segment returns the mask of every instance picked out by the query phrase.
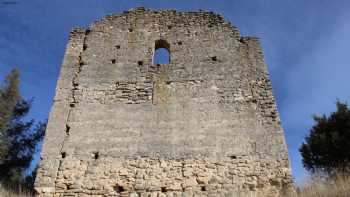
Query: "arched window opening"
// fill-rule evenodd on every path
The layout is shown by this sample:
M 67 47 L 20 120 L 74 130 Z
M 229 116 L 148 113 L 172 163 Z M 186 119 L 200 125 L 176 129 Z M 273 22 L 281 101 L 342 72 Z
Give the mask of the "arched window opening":
M 170 45 L 164 40 L 157 40 L 155 43 L 155 50 L 153 60 L 153 64 L 169 64 L 170 62 Z

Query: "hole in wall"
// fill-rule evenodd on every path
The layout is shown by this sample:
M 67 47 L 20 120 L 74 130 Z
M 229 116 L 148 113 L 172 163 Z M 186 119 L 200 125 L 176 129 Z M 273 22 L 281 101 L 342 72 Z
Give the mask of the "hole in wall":
M 217 61 L 217 57 L 216 56 L 212 56 L 214 57 L 211 57 L 212 62 L 213 61 Z
M 131 28 L 128 29 L 129 32 L 133 32 L 133 29 Z
M 233 155 L 232 155 L 228 157 L 230 157 L 230 159 L 237 159 L 237 156 Z
M 169 64 L 170 62 L 170 46 L 168 42 L 164 40 L 157 40 L 155 43 L 155 50 L 153 58 L 153 64 Z
M 70 103 L 70 107 L 75 107 L 75 104 L 74 103 Z
M 141 66 L 143 65 L 143 61 L 138 61 L 138 65 Z
M 86 64 L 82 61 L 80 61 L 79 64 L 81 66 L 85 65 Z
M 120 45 L 118 45 L 114 46 L 118 49 L 120 49 Z
M 66 135 L 70 135 L 70 126 L 68 125 L 66 125 Z
M 95 160 L 99 159 L 99 155 L 100 157 L 99 152 L 95 152 L 94 151 L 93 156 Z
M 182 41 L 178 41 L 177 45 L 178 43 L 178 45 L 182 45 Z
M 156 50 L 154 56 L 154 64 L 169 64 L 170 62 L 170 55 L 168 50 L 164 48 L 160 48 Z
M 66 152 L 62 152 L 61 155 L 62 158 L 65 158 L 66 156 Z
M 166 187 L 161 187 L 161 192 L 166 193 L 167 192 Z
M 246 43 L 244 38 L 242 36 L 239 40 L 239 42 L 244 43 Z
M 87 48 L 87 45 L 85 44 L 83 44 L 83 50 L 84 52 Z
M 201 186 L 201 191 L 207 191 L 205 186 Z
M 117 185 L 114 187 L 114 190 L 118 193 L 124 192 L 125 190 L 123 186 Z
M 167 26 L 170 31 L 172 28 L 172 27 L 173 26 L 169 25 Z
M 113 64 L 117 63 L 116 62 L 116 59 L 112 59 L 111 62 Z

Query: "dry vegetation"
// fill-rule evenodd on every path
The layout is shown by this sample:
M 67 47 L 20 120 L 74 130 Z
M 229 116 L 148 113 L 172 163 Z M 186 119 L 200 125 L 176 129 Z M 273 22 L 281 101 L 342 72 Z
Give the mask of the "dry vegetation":
M 297 188 L 297 192 L 294 196 L 293 194 L 292 197 L 350 197 L 350 176 L 336 176 L 334 179 L 325 181 L 320 179 L 315 179 L 304 184 L 300 187 Z
M 315 179 L 304 184 L 304 185 L 297 188 L 297 192 L 289 197 L 350 197 L 350 176 L 338 176 L 335 179 L 326 181 L 318 179 L 319 180 Z M 12 192 L 5 189 L 0 186 L 0 196 L 3 197 L 33 197 L 33 196 L 25 192 L 21 192 L 21 194 L 17 194 L 16 192 Z
M 33 195 L 30 195 L 29 192 L 16 192 L 3 188 L 0 184 L 0 197 L 33 197 Z

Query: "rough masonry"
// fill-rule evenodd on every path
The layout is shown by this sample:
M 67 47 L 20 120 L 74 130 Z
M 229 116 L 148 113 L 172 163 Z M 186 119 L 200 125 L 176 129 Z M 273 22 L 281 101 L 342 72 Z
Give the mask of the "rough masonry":
M 266 66 L 258 39 L 250 37 L 241 37 L 238 30 L 220 16 L 211 12 L 179 12 L 172 10 L 155 11 L 138 8 L 118 15 L 108 16 L 100 21 L 94 23 L 87 29 L 75 28 L 71 33 L 56 89 L 56 93 L 48 124 L 35 186 L 38 196 L 44 197 L 111 196 L 154 197 L 237 196 L 241 194 L 253 196 L 278 196 L 290 188 L 292 181 L 284 135 L 278 115 Z M 153 63 L 154 53 L 157 48 L 166 48 L 170 54 L 170 63 L 158 65 Z

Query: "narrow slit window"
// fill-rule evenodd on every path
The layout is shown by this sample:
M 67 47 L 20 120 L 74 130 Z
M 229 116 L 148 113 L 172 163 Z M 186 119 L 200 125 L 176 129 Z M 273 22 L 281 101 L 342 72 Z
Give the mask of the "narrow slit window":
M 170 62 L 170 45 L 164 40 L 157 40 L 155 43 L 155 50 L 153 60 L 153 64 L 157 65 L 158 64 L 169 64 Z

